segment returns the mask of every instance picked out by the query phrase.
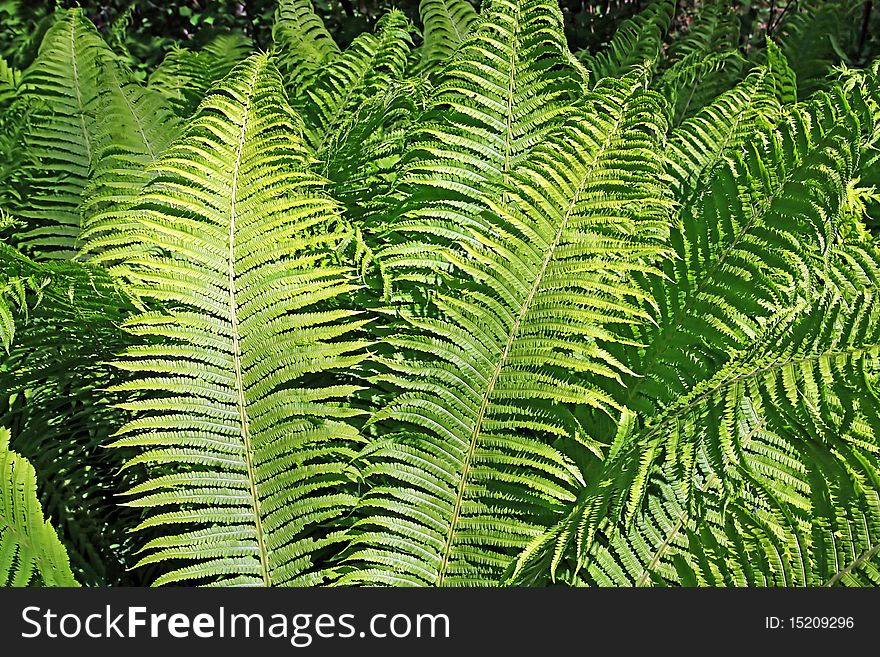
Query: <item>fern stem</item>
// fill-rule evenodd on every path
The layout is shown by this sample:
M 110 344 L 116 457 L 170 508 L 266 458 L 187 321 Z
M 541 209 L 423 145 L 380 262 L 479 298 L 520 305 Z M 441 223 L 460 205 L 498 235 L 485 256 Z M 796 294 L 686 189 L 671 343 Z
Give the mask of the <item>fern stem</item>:
M 270 573 L 268 563 L 268 552 L 264 534 L 254 461 L 245 396 L 241 364 L 241 353 L 237 309 L 235 271 L 236 202 L 239 172 L 251 102 L 257 75 L 260 69 L 256 68 L 249 82 L 248 93 L 245 100 L 239 141 L 233 170 L 230 199 L 230 215 L 228 249 L 228 279 L 230 322 L 233 345 L 233 357 L 236 391 L 245 457 L 254 514 L 254 519 L 263 581 L 266 586 L 271 586 Z
M 502 171 L 505 185 L 509 179 L 511 147 L 513 139 L 511 130 L 514 122 L 514 90 L 516 83 L 516 66 L 518 49 L 514 47 L 509 50 L 511 54 L 508 79 L 507 100 L 507 114 L 505 138 L 505 148 L 503 166 Z M 520 17 L 522 6 L 520 3 L 515 3 L 514 30 L 512 34 L 511 42 L 515 44 L 521 29 L 521 22 Z
M 83 103 L 77 64 L 76 45 L 76 21 L 70 20 L 70 27 L 71 58 L 72 66 L 72 71 L 77 104 L 77 112 L 81 125 L 85 143 L 86 155 L 89 162 L 91 161 L 91 147 L 89 134 L 85 120 L 85 108 Z

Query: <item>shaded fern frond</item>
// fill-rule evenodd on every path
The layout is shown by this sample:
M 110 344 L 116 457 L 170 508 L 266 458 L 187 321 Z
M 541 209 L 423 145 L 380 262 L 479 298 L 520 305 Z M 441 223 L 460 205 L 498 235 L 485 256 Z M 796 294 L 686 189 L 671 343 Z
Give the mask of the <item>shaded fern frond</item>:
M 669 65 L 657 82 L 658 89 L 664 89 L 673 106 L 672 126 L 677 126 L 684 120 L 692 116 L 736 84 L 742 76 L 743 58 L 738 52 L 740 33 L 739 17 L 731 8 L 729 0 L 716 0 L 701 3 L 699 11 L 685 34 L 671 42 L 664 61 Z
M 187 118 L 191 116 L 203 98 L 211 83 L 206 60 L 194 51 L 182 48 L 174 48 L 168 52 L 158 67 L 153 71 L 148 80 L 148 89 L 162 95 L 172 105 L 178 117 Z
M 535 540 L 520 558 L 515 576 L 528 579 L 541 562 L 555 572 L 586 573 L 587 581 L 719 585 L 777 585 L 794 586 L 836 584 L 857 567 L 876 568 L 876 547 L 880 534 L 880 500 L 877 495 L 880 443 L 880 403 L 873 386 L 880 352 L 880 310 L 873 290 L 845 303 L 833 292 L 781 320 L 753 348 L 743 352 L 709 380 L 698 385 L 642 431 L 631 437 L 590 487 L 584 490 L 570 515 L 553 530 Z
M 803 100 L 817 91 L 829 88 L 828 76 L 834 66 L 847 58 L 845 29 L 854 22 L 854 12 L 861 12 L 861 3 L 845 0 L 801 0 L 781 27 L 781 48 L 792 65 L 798 82 L 799 98 Z
M 622 22 L 611 41 L 599 53 L 591 54 L 583 51 L 577 54 L 590 73 L 590 81 L 593 86 L 605 77 L 619 77 L 630 72 L 636 67 L 648 63 L 655 65 L 659 58 L 663 38 L 669 28 L 675 9 L 675 3 L 671 0 L 655 0 L 645 9 L 633 18 Z
M 0 289 L 8 282 L 16 288 L 15 339 L 0 365 L 0 416 L 14 430 L 13 447 L 36 467 L 39 498 L 69 553 L 71 567 L 80 582 L 87 585 L 122 583 L 126 567 L 123 546 L 131 541 L 127 528 L 137 520 L 134 513 L 117 507 L 114 495 L 118 488 L 122 454 L 103 449 L 109 435 L 120 423 L 119 413 L 109 406 L 111 398 L 105 388 L 117 378 L 107 363 L 130 341 L 118 326 L 134 309 L 129 297 L 103 270 L 68 261 L 34 262 L 6 245 L 0 244 Z
M 220 81 L 238 64 L 250 55 L 253 49 L 253 44 L 247 36 L 238 30 L 217 35 L 199 50 L 199 57 L 204 60 L 210 84 Z
M 709 56 L 730 52 L 738 48 L 740 37 L 739 18 L 731 6 L 731 0 L 704 0 L 700 6 L 699 11 L 685 33 L 670 44 L 667 55 L 669 62 L 676 63 L 694 55 Z
M 406 150 L 406 143 L 415 123 L 424 111 L 432 90 L 422 78 L 413 78 L 390 85 L 384 93 L 365 100 L 356 111 L 333 133 L 328 133 L 320 162 L 320 172 L 329 179 L 331 195 L 345 205 L 347 216 L 372 230 L 382 228 L 373 224 L 373 217 L 380 224 L 386 222 L 389 203 L 395 203 L 391 193 L 398 177 L 400 162 Z
M 252 46 L 250 40 L 241 33 L 234 32 L 227 34 L 219 34 L 199 51 L 177 48 L 170 51 L 149 78 L 148 87 L 165 97 L 171 104 L 176 114 L 182 118 L 189 118 L 212 86 L 228 74 L 232 68 L 249 54 Z
M 122 64 L 110 63 L 102 73 L 102 92 L 97 104 L 102 119 L 95 132 L 93 164 L 81 209 L 83 224 L 79 242 L 81 253 L 89 253 L 91 242 L 104 233 L 119 230 L 119 211 L 129 204 L 152 177 L 148 169 L 179 132 L 179 121 L 167 99 L 155 90 L 138 84 Z
M 280 51 L 280 67 L 285 75 L 285 82 L 289 90 L 296 90 L 301 82 L 321 66 L 339 55 L 340 49 L 320 19 L 315 13 L 311 0 L 280 0 L 276 12 L 272 30 L 275 47 Z
M 672 112 L 671 119 L 672 125 L 677 127 L 684 120 L 707 106 L 720 93 L 729 89 L 735 83 L 742 65 L 742 59 L 738 53 L 732 51 L 723 53 L 694 53 L 675 63 L 658 78 L 655 87 L 669 100 Z
M 306 139 L 321 157 L 326 157 L 325 148 L 364 101 L 382 96 L 390 84 L 402 77 L 411 45 L 410 31 L 411 25 L 403 12 L 390 11 L 378 22 L 376 35 L 365 33 L 358 36 L 344 52 L 316 70 L 308 81 L 298 86 L 291 96 L 291 105 L 304 120 Z
M 24 144 L 32 158 L 26 173 L 30 190 L 16 214 L 27 223 L 19 239 L 28 252 L 42 257 L 69 258 L 75 253 L 75 244 L 80 232 L 79 206 L 94 154 L 100 66 L 102 62 L 111 60 L 114 56 L 91 22 L 87 20 L 79 8 L 59 13 L 57 21 L 47 33 L 41 46 L 39 56 L 23 77 L 23 95 L 34 104 L 34 110 Z
M 420 59 L 413 72 L 417 74 L 423 73 L 432 76 L 437 72 L 441 64 L 451 58 L 461 43 L 478 20 L 478 14 L 469 0 L 421 0 L 419 4 L 419 12 L 423 28 L 423 36 L 424 42 L 420 50 Z
M 649 416 L 716 371 L 734 353 L 750 344 L 773 317 L 812 295 L 813 271 L 823 269 L 829 247 L 836 241 L 836 220 L 858 157 L 857 147 L 860 125 L 840 95 L 819 97 L 812 105 L 792 110 L 773 131 L 757 133 L 727 156 L 683 209 L 680 222 L 671 235 L 678 257 L 666 270 L 673 285 L 656 285 L 654 296 L 661 309 L 658 327 L 638 339 L 650 346 L 635 360 L 631 351 L 626 361 L 639 378 L 629 382 L 624 404 Z

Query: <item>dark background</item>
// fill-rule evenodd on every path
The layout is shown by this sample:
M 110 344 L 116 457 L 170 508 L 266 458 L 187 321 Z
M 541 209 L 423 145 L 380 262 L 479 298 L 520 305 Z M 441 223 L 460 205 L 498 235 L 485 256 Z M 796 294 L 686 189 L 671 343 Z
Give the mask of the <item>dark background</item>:
M 56 7 L 82 6 L 101 31 L 112 31 L 123 37 L 139 67 L 150 71 L 161 59 L 168 48 L 175 44 L 199 46 L 219 31 L 238 28 L 253 38 L 259 48 L 271 45 L 271 25 L 277 0 L 43 0 L 0 0 L 0 56 L 17 69 L 28 64 L 47 24 L 47 18 Z M 622 20 L 632 16 L 648 4 L 650 0 L 560 0 L 571 50 L 600 48 L 607 41 Z M 389 8 L 395 7 L 405 12 L 414 22 L 418 21 L 419 0 L 313 0 L 316 11 L 340 45 L 344 47 L 359 33 L 370 29 Z M 743 20 L 743 40 L 759 41 L 787 9 L 796 8 L 797 0 L 732 0 L 731 6 Z M 699 11 L 701 0 L 680 0 L 674 31 L 686 26 L 693 14 Z

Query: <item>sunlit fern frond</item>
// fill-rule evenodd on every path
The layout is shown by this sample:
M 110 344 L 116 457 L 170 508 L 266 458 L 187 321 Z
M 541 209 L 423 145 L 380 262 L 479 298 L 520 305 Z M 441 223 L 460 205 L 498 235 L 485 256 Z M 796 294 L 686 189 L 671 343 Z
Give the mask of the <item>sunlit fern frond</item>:
M 16 98 L 21 78 L 21 72 L 9 66 L 5 60 L 0 59 L 0 110 L 4 109 Z
M 205 584 L 302 585 L 321 582 L 323 563 L 317 556 L 333 542 L 333 532 L 322 527 L 348 511 L 354 501 L 352 486 L 357 474 L 349 463 L 360 435 L 346 419 L 356 414 L 344 401 L 358 386 L 333 372 L 359 363 L 366 342 L 355 333 L 366 320 L 333 301 L 355 288 L 346 269 L 334 264 L 329 252 L 341 238 L 338 206 L 322 193 L 324 181 L 308 171 L 308 152 L 284 95 L 281 78 L 267 54 L 251 56 L 208 95 L 185 133 L 155 164 L 156 175 L 130 209 L 132 250 L 113 271 L 128 278 L 141 299 L 161 304 L 126 322 L 126 329 L 145 343 L 129 349 L 116 365 L 133 377 L 113 389 L 131 398 L 122 405 L 136 415 L 120 432 L 113 446 L 140 448 L 127 467 L 145 465 L 151 476 L 129 491 L 128 506 L 151 510 L 138 529 L 163 528 L 163 535 L 146 543 L 140 565 L 161 563 L 166 571 L 156 584 L 189 581 Z
M 11 450 L 9 446 L 10 435 L 7 429 L 0 427 L 0 584 L 7 586 L 26 586 L 30 584 L 44 586 L 77 586 L 65 550 L 53 528 L 44 518 L 36 493 L 36 480 L 34 470 L 28 461 Z
M 796 103 L 798 99 L 798 93 L 797 76 L 783 50 L 768 38 L 766 44 L 766 65 L 776 85 L 778 98 L 783 105 L 787 106 Z
M 737 150 L 758 131 L 768 131 L 776 122 L 782 111 L 782 107 L 776 96 L 774 85 L 767 68 L 756 68 L 740 83 L 705 107 L 696 115 L 679 126 L 669 136 L 669 171 L 676 182 L 675 196 L 681 204 L 685 204 L 694 192 L 723 160 L 726 155 Z
M 397 179 L 398 194 L 385 220 L 390 228 L 399 217 L 432 216 L 441 221 L 459 221 L 464 225 L 472 222 L 484 207 L 473 203 L 480 194 L 506 178 L 549 134 L 564 124 L 565 117 L 584 94 L 586 71 L 568 53 L 563 35 L 561 14 L 555 4 L 544 0 L 520 2 L 497 0 L 485 6 L 482 18 L 439 77 L 428 107 L 408 136 Z
M 634 271 L 649 275 L 663 256 L 669 206 L 657 145 L 665 128 L 657 94 L 645 90 L 645 75 L 600 83 L 566 129 L 513 170 L 503 197 L 477 199 L 486 209 L 467 223 L 423 214 L 398 227 L 409 237 L 386 263 L 400 286 L 438 280 L 428 295 L 429 307 L 403 306 L 401 328 L 384 341 L 392 350 L 379 359 L 388 371 L 377 375 L 376 384 L 394 386 L 399 392 L 369 420 L 375 438 L 361 457 L 370 490 L 361 501 L 343 583 L 422 585 L 496 584 L 511 558 L 566 505 L 582 482 L 573 461 L 555 446 L 565 439 L 595 452 L 601 449 L 571 411 L 577 403 L 615 414 L 619 410 L 611 398 L 589 383 L 589 378 L 619 379 L 621 367 L 597 342 L 612 339 L 613 325 L 649 321 L 640 307 L 644 295 L 632 279 Z

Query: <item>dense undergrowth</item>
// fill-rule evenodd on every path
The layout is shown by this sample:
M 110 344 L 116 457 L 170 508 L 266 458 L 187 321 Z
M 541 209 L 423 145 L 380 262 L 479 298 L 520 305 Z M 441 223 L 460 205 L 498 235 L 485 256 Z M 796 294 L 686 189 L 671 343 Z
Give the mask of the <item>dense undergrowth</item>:
M 173 48 L 146 78 L 134 72 L 124 42 L 100 33 L 79 9 L 58 11 L 25 71 L 0 62 L 0 393 L 0 582 L 11 584 L 438 585 L 880 585 L 880 253 L 874 233 L 880 219 L 880 68 L 864 35 L 865 2 L 799 1 L 757 48 L 727 1 L 704 2 L 686 29 L 672 29 L 675 2 L 660 0 L 617 28 L 608 46 L 571 53 L 555 1 L 488 0 L 478 13 L 467 0 L 422 0 L 420 27 L 395 10 L 342 51 L 306 0 L 280 1 L 270 50 L 259 50 L 243 34 L 223 33 L 199 50 Z

